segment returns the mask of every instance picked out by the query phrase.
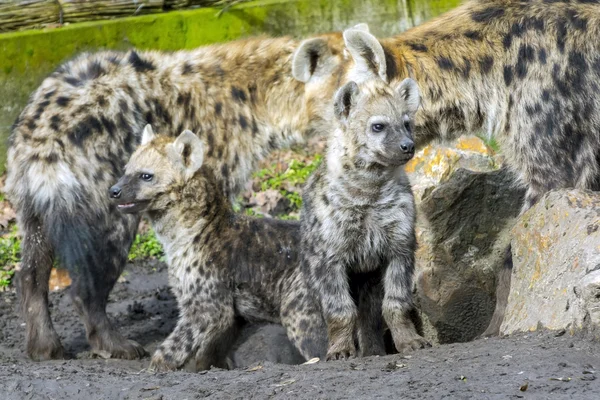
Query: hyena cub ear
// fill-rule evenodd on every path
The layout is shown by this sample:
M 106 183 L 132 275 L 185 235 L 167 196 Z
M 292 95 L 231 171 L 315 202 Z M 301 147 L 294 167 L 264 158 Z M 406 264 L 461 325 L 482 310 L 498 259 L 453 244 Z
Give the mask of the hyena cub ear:
M 343 35 L 345 44 L 355 63 L 354 71 L 351 78 L 363 81 L 374 77 L 378 77 L 387 82 L 387 69 L 385 53 L 383 48 L 375 36 L 374 36 L 366 30 L 354 27 L 344 31 Z
M 174 163 L 179 164 L 183 167 L 184 171 L 185 179 L 189 179 L 199 170 L 202 165 L 204 156 L 204 145 L 201 139 L 189 130 L 186 130 L 180 134 L 174 142 L 167 147 L 167 153 Z
M 396 89 L 397 94 L 404 103 L 405 104 L 407 113 L 413 116 L 417 111 L 420 104 L 420 98 L 421 100 L 419 89 L 417 83 L 413 79 L 409 78 L 405 78 L 398 86 Z
M 153 140 L 156 135 L 155 135 L 151 125 L 147 124 L 144 129 L 142 135 L 141 145 L 144 145 L 148 143 L 152 140 Z
M 326 40 L 322 38 L 313 38 L 303 41 L 294 53 L 292 63 L 292 74 L 295 79 L 302 82 L 307 83 L 312 79 L 330 75 L 333 69 L 336 65 L 336 61 L 330 48 Z
M 352 108 L 356 105 L 359 92 L 360 94 L 358 85 L 354 82 L 350 81 L 337 91 L 334 98 L 334 112 L 337 118 L 341 121 L 346 121 L 349 115 Z

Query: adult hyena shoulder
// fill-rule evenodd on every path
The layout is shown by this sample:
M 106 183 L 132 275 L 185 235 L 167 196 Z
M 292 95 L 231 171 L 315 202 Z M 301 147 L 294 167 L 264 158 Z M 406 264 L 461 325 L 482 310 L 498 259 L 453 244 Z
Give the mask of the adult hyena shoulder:
M 318 111 L 333 93 L 341 68 L 343 42 L 340 34 L 329 34 L 301 42 L 288 38 L 259 38 L 171 53 L 127 51 L 86 54 L 66 63 L 47 78 L 35 92 L 16 122 L 10 140 L 6 190 L 16 209 L 23 238 L 23 263 L 17 279 L 27 330 L 27 352 L 34 360 L 62 357 L 63 350 L 50 318 L 47 299 L 49 273 L 55 256 L 71 272 L 73 299 L 84 320 L 88 339 L 93 349 L 107 351 L 115 357 L 139 357 L 144 348 L 118 335 L 104 312 L 108 295 L 123 267 L 138 221 L 136 216 L 121 215 L 107 199 L 106 191 L 122 174 L 125 163 L 139 142 L 142 129 L 148 122 L 166 133 L 192 129 L 208 144 L 206 163 L 214 169 L 226 195 L 233 196 L 240 190 L 257 162 L 272 150 L 302 139 L 319 130 L 326 119 Z
M 403 165 L 415 155 L 410 123 L 419 104 L 418 88 L 413 80 L 407 78 L 394 91 L 377 77 L 359 85 L 351 81 L 336 93 L 334 104 L 337 123 L 329 138 L 326 158 L 308 181 L 304 190 L 302 216 L 302 261 L 307 280 L 319 301 L 327 325 L 329 342 L 328 359 L 336 359 L 356 355 L 355 336 L 362 355 L 385 354 L 383 342 L 383 318 L 387 323 L 398 351 L 417 348 L 427 343 L 417 333 L 408 315 L 412 308 L 412 279 L 416 243 L 414 198 Z
M 409 76 L 418 81 L 423 95 L 423 106 L 416 116 L 415 140 L 420 146 L 435 138 L 451 139 L 465 132 L 485 131 L 496 137 L 506 155 L 507 161 L 527 189 L 523 210 L 529 209 L 547 190 L 569 187 L 600 189 L 600 6 L 596 1 L 496 0 L 479 0 L 468 2 L 439 18 L 394 37 L 378 41 L 369 33 L 354 30 L 347 35 L 349 50 L 356 62 L 348 77 L 360 80 L 376 74 L 392 82 Z M 488 333 L 493 333 L 499 326 L 501 315 L 498 307 Z M 499 300 L 508 293 L 499 294 Z
M 189 359 L 195 357 L 197 369 L 208 369 L 212 364 L 224 366 L 224 358 L 234 341 L 236 318 L 240 317 L 253 321 L 266 321 L 280 323 L 285 327 L 289 338 L 304 358 L 322 357 L 326 350 L 326 331 L 320 311 L 309 293 L 301 272 L 299 256 L 300 227 L 298 222 L 248 218 L 234 213 L 230 204 L 223 194 L 212 168 L 204 165 L 204 146 L 202 140 L 188 130 L 176 138 L 155 135 L 149 125 L 143 133 L 142 145 L 134 153 L 125 168 L 125 174 L 110 190 L 111 198 L 122 212 L 139 214 L 146 211 L 166 252 L 169 266 L 169 280 L 178 301 L 180 316 L 175 329 L 157 350 L 152 359 L 151 369 L 166 370 L 179 368 Z

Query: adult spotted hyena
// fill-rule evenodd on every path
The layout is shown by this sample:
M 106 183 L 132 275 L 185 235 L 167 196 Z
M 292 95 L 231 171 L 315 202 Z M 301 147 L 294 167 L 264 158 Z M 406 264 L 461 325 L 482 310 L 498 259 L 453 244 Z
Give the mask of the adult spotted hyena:
M 124 338 L 112 326 L 105 311 L 108 296 L 123 268 L 140 217 L 119 213 L 106 195 L 108 188 L 123 174 L 123 166 L 139 143 L 143 127 L 149 123 L 164 132 L 180 132 L 188 128 L 198 133 L 207 144 L 206 163 L 214 169 L 226 195 L 233 196 L 240 191 L 257 162 L 272 150 L 291 144 L 321 130 L 328 118 L 319 112 L 335 92 L 344 55 L 341 34 L 328 34 L 301 42 L 290 38 L 256 38 L 173 53 L 127 51 L 86 54 L 66 63 L 48 77 L 34 93 L 15 124 L 10 138 L 6 190 L 17 211 L 19 225 L 23 235 L 21 271 L 17 275 L 17 286 L 27 331 L 27 354 L 37 360 L 63 357 L 63 348 L 52 324 L 48 308 L 48 279 L 55 256 L 74 278 L 71 291 L 74 302 L 84 321 L 88 340 L 93 350 L 105 350 L 114 357 L 135 358 L 145 353 L 142 346 Z
M 377 75 L 392 83 L 411 76 L 418 82 L 423 94 L 422 107 L 416 116 L 415 141 L 420 147 L 433 139 L 452 139 L 465 132 L 485 131 L 488 135 L 496 137 L 506 155 L 507 162 L 527 189 L 523 211 L 529 209 L 546 191 L 557 188 L 573 187 L 597 190 L 600 186 L 600 7 L 597 1 L 501 0 L 480 0 L 468 2 L 443 16 L 391 38 L 378 40 L 367 32 L 349 29 L 345 35 L 348 48 L 356 63 L 347 77 L 359 80 Z M 496 333 L 502 320 L 510 283 L 511 259 L 509 250 L 505 269 L 499 275 L 496 311 L 485 335 Z
M 409 315 L 412 308 L 412 278 L 416 243 L 415 232 L 415 205 L 409 182 L 403 167 L 414 155 L 411 122 L 419 103 L 418 89 L 414 80 L 406 79 L 394 90 L 381 79 L 375 78 L 359 84 L 350 81 L 335 94 L 334 106 L 337 123 L 329 138 L 326 156 L 323 162 L 309 179 L 304 190 L 302 214 L 302 267 L 308 282 L 319 301 L 327 326 L 329 342 L 327 359 L 345 358 L 356 355 L 355 340 L 356 332 L 361 355 L 385 354 L 383 339 L 383 319 L 387 323 L 398 351 L 421 347 L 427 343 L 417 333 Z
M 146 212 L 161 243 L 165 249 L 168 261 L 169 279 L 180 308 L 180 317 L 174 330 L 152 357 L 151 369 L 168 370 L 178 368 L 195 355 L 197 368 L 205 369 L 213 365 L 223 365 L 225 356 L 234 341 L 236 317 L 242 317 L 251 321 L 266 321 L 280 323 L 286 328 L 289 339 L 306 359 L 325 356 L 326 348 L 326 331 L 318 306 L 310 296 L 300 268 L 299 253 L 300 226 L 298 222 L 250 218 L 234 213 L 231 205 L 222 192 L 213 168 L 204 164 L 204 144 L 192 131 L 184 131 L 179 137 L 155 136 L 149 125 L 143 132 L 142 143 L 125 166 L 125 174 L 110 190 L 110 196 L 121 212 L 138 214 Z

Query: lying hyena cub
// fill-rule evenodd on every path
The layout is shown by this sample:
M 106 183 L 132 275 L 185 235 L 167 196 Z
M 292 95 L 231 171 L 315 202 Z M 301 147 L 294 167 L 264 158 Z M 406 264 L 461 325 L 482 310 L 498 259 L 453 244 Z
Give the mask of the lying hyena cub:
M 354 337 L 356 329 L 361 355 L 385 354 L 382 316 L 390 329 L 397 351 L 423 347 L 427 342 L 418 335 L 412 322 L 407 315 L 412 306 L 411 290 L 416 242 L 414 229 L 415 211 L 413 194 L 402 166 L 414 156 L 411 126 L 420 98 L 416 82 L 407 78 L 394 90 L 381 80 L 372 79 L 359 85 L 351 81 L 336 93 L 334 103 L 337 127 L 329 139 L 327 155 L 323 163 L 311 177 L 305 187 L 302 214 L 302 265 L 309 283 L 319 299 L 328 329 L 329 345 L 327 359 L 347 358 L 356 354 Z
M 233 342 L 235 333 L 235 318 L 240 316 L 248 320 L 277 322 L 284 326 L 291 341 L 306 359 L 325 355 L 326 339 L 325 327 L 317 305 L 309 295 L 299 267 L 298 243 L 300 235 L 299 223 L 268 219 L 255 219 L 235 214 L 210 166 L 204 164 L 204 144 L 192 131 L 185 130 L 179 137 L 155 136 L 149 124 L 144 130 L 141 147 L 136 150 L 125 167 L 125 174 L 110 190 L 110 195 L 121 211 L 127 213 L 147 213 L 168 258 L 170 283 L 177 298 L 181 316 L 175 329 L 157 350 L 152 359 L 151 370 L 170 370 L 180 367 L 195 354 L 197 369 L 205 369 L 213 365 L 223 365 L 224 354 Z

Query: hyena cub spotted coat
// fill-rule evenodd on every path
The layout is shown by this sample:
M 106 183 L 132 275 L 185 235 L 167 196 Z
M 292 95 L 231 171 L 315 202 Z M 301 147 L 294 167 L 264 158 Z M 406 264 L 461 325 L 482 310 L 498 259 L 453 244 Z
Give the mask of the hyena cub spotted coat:
M 71 293 L 76 307 L 84 321 L 88 340 L 93 350 L 104 350 L 114 357 L 135 358 L 145 354 L 142 346 L 123 337 L 115 330 L 106 314 L 108 296 L 124 266 L 139 220 L 137 215 L 119 213 L 106 196 L 107 189 L 123 174 L 123 167 L 139 143 L 144 126 L 149 123 L 166 132 L 182 132 L 185 128 L 197 132 L 207 145 L 206 164 L 212 166 L 226 195 L 233 197 L 241 190 L 258 161 L 271 151 L 308 137 L 330 121 L 320 111 L 334 93 L 341 72 L 343 42 L 340 34 L 328 34 L 300 42 L 290 38 L 255 38 L 193 50 L 169 53 L 128 51 L 86 54 L 66 63 L 46 79 L 36 91 L 14 125 L 9 144 L 6 191 L 17 212 L 19 226 L 23 235 L 22 248 L 23 259 L 17 280 L 22 312 L 26 323 L 27 355 L 36 360 L 63 357 L 63 348 L 51 320 L 48 305 L 48 280 L 55 256 L 72 277 Z
M 351 80 L 336 93 L 334 104 L 337 126 L 329 138 L 327 154 L 322 164 L 309 179 L 304 190 L 302 216 L 302 266 L 310 286 L 318 298 L 327 326 L 329 342 L 327 359 L 345 358 L 356 355 L 355 338 L 356 332 L 361 355 L 385 354 L 383 339 L 383 319 L 387 323 L 398 351 L 422 347 L 427 342 L 418 335 L 408 314 L 412 308 L 412 278 L 416 243 L 414 227 L 415 219 L 415 205 L 409 182 L 402 166 L 414 156 L 411 122 L 419 104 L 419 92 L 414 80 L 406 79 L 395 90 L 377 78 L 358 85 Z
M 326 331 L 318 306 L 309 294 L 299 266 L 299 223 L 269 219 L 255 219 L 236 214 L 222 191 L 212 166 L 204 165 L 204 143 L 190 131 L 185 131 L 176 139 L 166 136 L 155 136 L 149 126 L 144 131 L 141 147 L 136 150 L 125 167 L 125 175 L 109 190 L 113 201 L 122 212 L 138 214 L 146 212 L 167 255 L 170 284 L 178 301 L 180 315 L 176 328 L 157 350 L 152 359 L 151 369 L 170 370 L 181 366 L 195 355 L 197 369 L 205 369 L 213 365 L 223 365 L 224 356 L 234 340 L 236 317 L 242 317 L 248 320 L 280 323 L 286 328 L 288 337 L 305 358 L 322 357 L 326 351 Z
M 410 76 L 417 81 L 423 96 L 422 107 L 416 116 L 414 138 L 418 147 L 434 139 L 452 139 L 462 134 L 485 131 L 491 137 L 495 137 L 506 156 L 506 161 L 527 189 L 523 211 L 529 209 L 543 194 L 552 189 L 573 187 L 600 191 L 600 3 L 596 0 L 471 0 L 442 16 L 394 37 L 378 40 L 368 32 L 357 30 L 345 34 L 346 44 L 355 62 L 348 75 L 349 79 L 358 80 L 379 76 L 392 84 Z M 506 266 L 500 273 L 496 312 L 485 335 L 498 333 L 510 285 L 511 254 L 509 250 Z

